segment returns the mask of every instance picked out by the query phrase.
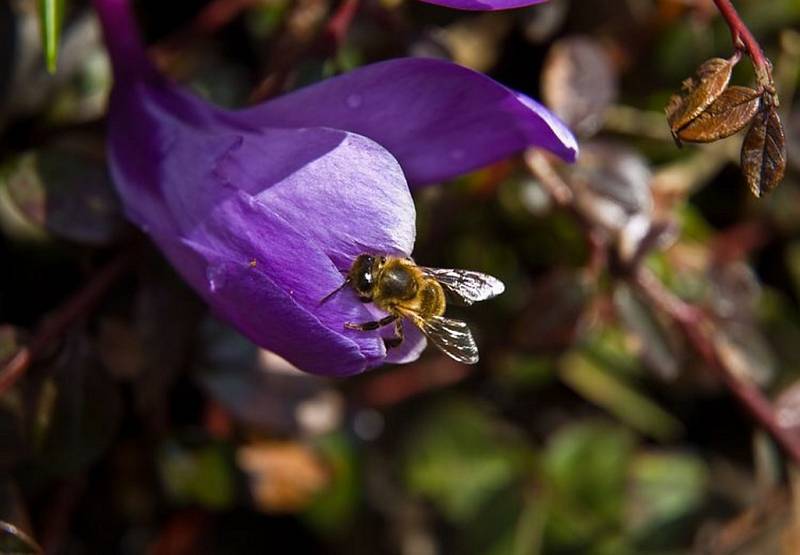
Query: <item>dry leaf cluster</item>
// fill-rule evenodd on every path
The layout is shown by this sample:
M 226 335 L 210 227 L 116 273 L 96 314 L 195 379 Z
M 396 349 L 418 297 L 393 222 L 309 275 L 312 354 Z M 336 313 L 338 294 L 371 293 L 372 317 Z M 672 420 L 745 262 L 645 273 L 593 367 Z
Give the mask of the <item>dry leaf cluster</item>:
M 755 196 L 759 197 L 776 187 L 784 175 L 787 160 L 785 135 L 777 110 L 777 101 L 770 87 L 761 86 L 757 89 L 741 86 L 728 86 L 733 68 L 740 58 L 738 54 L 730 59 L 714 58 L 708 60 L 699 67 L 694 76 L 684 81 L 682 94 L 673 95 L 666 109 L 667 119 L 676 142 L 680 146 L 682 142 L 707 143 L 729 137 L 750 125 L 742 145 L 741 156 L 741 167 L 748 185 Z

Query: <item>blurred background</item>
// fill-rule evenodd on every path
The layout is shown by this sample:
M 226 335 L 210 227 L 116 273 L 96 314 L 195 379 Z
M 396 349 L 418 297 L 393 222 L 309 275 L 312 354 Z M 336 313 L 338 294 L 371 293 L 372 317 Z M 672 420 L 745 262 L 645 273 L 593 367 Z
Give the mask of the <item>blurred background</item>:
M 279 552 L 341 554 L 800 554 L 800 477 L 773 440 L 757 425 L 731 390 L 762 391 L 772 400 L 766 415 L 791 438 L 800 431 L 800 110 L 795 100 L 800 64 L 800 1 L 740 0 L 735 4 L 773 63 L 790 161 L 783 185 L 761 201 L 751 196 L 738 166 L 741 134 L 707 146 L 675 147 L 663 111 L 668 99 L 706 58 L 732 55 L 730 33 L 710 0 L 557 0 L 500 14 L 459 12 L 408 0 L 203 0 L 134 2 L 154 58 L 165 73 L 221 106 L 244 106 L 374 61 L 403 55 L 451 58 L 544 102 L 569 124 L 581 140 L 581 158 L 571 168 L 540 153 L 529 153 L 415 194 L 418 213 L 417 263 L 431 266 L 476 269 L 501 277 L 508 292 L 463 314 L 478 338 L 483 360 L 475 367 L 459 365 L 431 348 L 414 364 L 377 370 L 346 380 L 328 380 L 301 373 L 215 320 L 155 250 L 123 217 L 103 160 L 104 114 L 112 77 L 96 21 L 87 1 L 69 1 L 55 75 L 44 70 L 35 0 L 0 0 L 0 365 L 0 552 L 90 554 L 235 554 Z M 737 66 L 732 83 L 752 85 L 753 72 L 746 60 Z M 35 355 L 22 377 L 7 374 L 24 351 Z M 693 340 L 686 327 L 696 324 L 704 340 Z

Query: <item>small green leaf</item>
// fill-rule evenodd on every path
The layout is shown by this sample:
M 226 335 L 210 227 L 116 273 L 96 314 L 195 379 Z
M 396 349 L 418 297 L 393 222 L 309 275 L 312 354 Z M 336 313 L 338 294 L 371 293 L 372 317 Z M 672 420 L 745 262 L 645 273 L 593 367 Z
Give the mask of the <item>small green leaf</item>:
M 607 410 L 632 428 L 657 440 L 670 440 L 682 434 L 683 430 L 681 422 L 625 381 L 609 373 L 601 364 L 584 354 L 573 353 L 565 357 L 562 363 L 560 375 L 565 383 L 584 397 Z
M 59 43 L 64 14 L 65 0 L 39 0 L 39 17 L 42 40 L 42 45 L 48 70 L 50 73 L 54 73 L 56 69 Z
M 404 450 L 406 454 L 403 470 L 407 487 L 413 493 L 429 499 L 450 522 L 464 525 L 476 517 L 484 505 L 523 475 L 530 462 L 531 453 L 519 435 L 502 420 L 468 398 L 454 397 L 435 404 L 421 414 L 409 430 Z

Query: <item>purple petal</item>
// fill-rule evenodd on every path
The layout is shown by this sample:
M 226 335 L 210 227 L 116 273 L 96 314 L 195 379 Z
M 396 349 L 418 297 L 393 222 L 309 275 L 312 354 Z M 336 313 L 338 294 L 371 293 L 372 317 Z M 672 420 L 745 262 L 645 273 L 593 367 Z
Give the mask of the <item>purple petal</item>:
M 403 341 L 399 347 L 389 350 L 386 355 L 385 362 L 397 364 L 404 364 L 417 360 L 427 346 L 427 340 L 421 331 L 408 321 L 403 321 L 404 331 L 404 337 Z
M 321 375 L 344 376 L 358 373 L 383 361 L 382 341 L 372 340 L 375 349 L 367 352 L 361 344 L 324 325 L 310 312 L 299 305 L 289 292 L 258 268 L 238 260 L 229 260 L 199 244 L 186 242 L 179 246 L 167 247 L 162 240 L 160 245 L 170 260 L 180 269 L 183 276 L 198 289 L 217 315 L 230 323 L 251 340 L 280 355 L 305 371 Z M 203 291 L 198 286 L 197 281 L 209 283 Z
M 319 300 L 343 283 L 343 272 L 362 251 L 409 256 L 413 247 L 415 228 L 413 203 L 399 165 L 389 152 L 365 137 L 333 129 L 263 129 L 257 132 L 218 122 L 210 106 L 204 114 L 199 103 L 184 103 L 180 94 L 156 84 L 114 97 L 109 132 L 111 169 L 130 218 L 148 232 L 178 270 L 218 314 L 255 342 L 309 372 L 347 376 L 383 362 L 386 352 L 380 332 L 362 332 L 344 329 L 345 322 L 362 322 L 376 319 L 348 288 L 321 305 Z M 420 344 L 412 338 L 404 354 L 414 357 Z
M 510 9 L 524 7 L 544 2 L 545 0 L 486 0 L 482 1 L 474 0 L 423 0 L 424 2 L 461 10 L 482 11 L 490 11 Z
M 540 104 L 495 82 L 486 76 L 446 61 L 419 58 L 396 60 L 370 65 L 234 114 L 241 121 L 264 127 L 290 127 L 323 126 L 347 130 L 370 138 L 390 151 L 400 163 L 410 184 L 421 185 L 441 181 L 489 164 L 531 146 L 547 149 L 569 161 L 574 161 L 578 148 L 573 135 L 559 120 Z

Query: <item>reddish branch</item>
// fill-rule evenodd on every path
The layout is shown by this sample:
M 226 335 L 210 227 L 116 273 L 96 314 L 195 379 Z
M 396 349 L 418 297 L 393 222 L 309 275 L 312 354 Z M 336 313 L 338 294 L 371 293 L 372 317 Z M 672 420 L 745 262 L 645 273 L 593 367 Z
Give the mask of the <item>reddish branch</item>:
M 266 78 L 256 86 L 249 99 L 251 103 L 261 102 L 280 93 L 295 70 L 298 62 L 302 57 L 313 51 L 332 57 L 345 42 L 351 24 L 358 10 L 360 0 L 343 0 L 317 33 L 316 26 L 318 22 L 313 17 L 315 9 L 322 10 L 321 6 L 313 6 L 313 0 L 294 3 L 292 10 L 284 23 L 284 28 L 277 40 L 273 49 L 281 54 L 271 62 Z
M 352 22 L 359 6 L 359 0 L 343 0 L 341 4 L 328 21 L 326 27 L 326 33 L 333 42 L 336 48 L 340 47 L 344 42 Z
M 736 10 L 730 0 L 714 0 L 714 2 L 730 29 L 734 46 L 739 50 L 745 51 L 751 59 L 755 68 L 758 83 L 770 92 L 774 92 L 774 87 L 771 72 L 771 65 L 768 59 L 764 55 L 760 45 L 744 23 Z
M 721 360 L 715 347 L 712 336 L 714 325 L 701 309 L 687 303 L 672 293 L 648 270 L 639 268 L 629 276 L 629 280 L 648 300 L 653 306 L 668 315 L 681 329 L 693 348 L 751 416 L 766 430 L 793 461 L 800 464 L 800 437 L 779 425 L 773 406 L 757 386 L 738 377 L 734 371 Z M 587 239 L 594 249 L 607 248 L 604 244 L 594 245 L 592 234 L 596 224 L 575 205 L 571 188 L 554 169 L 547 156 L 537 151 L 529 151 L 524 158 L 531 172 L 535 175 L 557 204 L 573 213 L 587 233 Z
M 694 349 L 701 357 L 707 366 L 713 370 L 730 391 L 751 415 L 774 439 L 779 445 L 796 463 L 800 463 L 800 437 L 779 424 L 772 404 L 756 385 L 737 376 L 719 357 L 710 335 L 713 331 L 713 325 L 701 310 L 686 303 L 666 289 L 648 270 L 640 269 L 634 277 L 633 282 L 642 293 L 656 306 L 671 317 L 680 327 Z
M 30 343 L 19 350 L 4 366 L 0 372 L 0 395 L 9 390 L 24 374 L 33 362 L 49 349 L 53 342 L 59 338 L 72 324 L 92 310 L 103 297 L 110 287 L 125 271 L 131 264 L 132 256 L 125 252 L 113 259 L 92 276 L 88 283 L 41 323 Z

